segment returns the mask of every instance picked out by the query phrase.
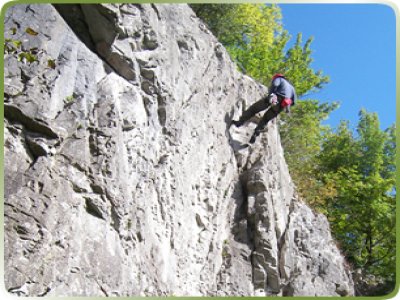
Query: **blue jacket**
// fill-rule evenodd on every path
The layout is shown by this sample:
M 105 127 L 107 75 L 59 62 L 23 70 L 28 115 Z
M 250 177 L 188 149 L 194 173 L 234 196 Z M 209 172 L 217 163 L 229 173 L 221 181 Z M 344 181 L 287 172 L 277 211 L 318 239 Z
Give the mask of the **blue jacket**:
M 297 97 L 296 92 L 294 87 L 293 87 L 289 81 L 282 77 L 278 77 L 273 80 L 269 89 L 269 93 L 274 93 L 285 98 L 290 98 L 292 101 L 292 107 L 297 99 Z

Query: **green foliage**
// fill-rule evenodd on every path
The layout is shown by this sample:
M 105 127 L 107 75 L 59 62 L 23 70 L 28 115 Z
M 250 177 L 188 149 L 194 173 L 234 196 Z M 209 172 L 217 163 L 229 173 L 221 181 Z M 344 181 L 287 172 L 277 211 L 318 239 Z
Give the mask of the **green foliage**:
M 269 6 L 261 4 L 239 4 L 233 22 L 240 30 L 236 34 L 233 29 L 234 35 L 237 39 L 234 43 L 226 44 L 227 49 L 233 58 L 249 75 L 263 83 L 268 84 L 272 75 L 278 71 L 277 66 L 277 62 L 281 61 L 283 57 L 283 49 L 288 39 L 287 33 L 283 29 L 280 23 L 281 17 L 280 11 L 278 7 L 274 5 Z
M 22 43 L 21 41 L 7 38 L 6 37 L 4 45 L 4 49 L 5 53 L 17 53 L 18 50 L 21 49 Z
M 330 197 L 326 198 L 327 213 L 335 236 L 339 240 L 346 255 L 356 268 L 360 268 L 366 273 L 382 277 L 390 281 L 394 281 L 395 271 L 395 170 L 395 147 L 394 126 L 384 132 L 380 129 L 377 115 L 361 110 L 356 134 L 351 133 L 347 123 L 343 122 L 337 131 L 326 136 L 322 146 L 322 150 L 318 158 L 320 170 L 319 176 L 324 183 L 332 185 L 336 192 Z
M 295 45 L 285 53 L 285 48 L 290 38 L 288 32 L 284 30 L 281 22 L 282 16 L 279 7 L 275 5 L 255 4 L 192 4 L 191 6 L 199 17 L 204 21 L 219 40 L 226 48 L 241 70 L 267 86 L 275 73 L 285 73 L 295 87 L 299 96 L 309 92 L 318 90 L 330 80 L 327 76 L 323 76 L 321 71 L 315 72 L 311 67 L 312 60 L 311 56 L 312 52 L 310 48 L 312 38 L 308 39 L 302 47 L 302 36 L 298 33 Z
M 189 4 L 199 18 L 201 18 L 222 44 L 227 45 L 232 45 L 241 39 L 240 32 L 240 25 L 232 21 L 237 13 L 239 6 L 236 4 L 229 5 L 223 4 Z
M 323 85 L 329 82 L 329 77 L 322 74 L 322 71 L 315 72 L 311 67 L 311 63 L 313 62 L 312 56 L 312 51 L 310 47 L 313 40 L 313 38 L 309 38 L 302 47 L 302 35 L 300 32 L 297 36 L 296 42 L 293 47 L 288 50 L 284 58 L 280 64 L 279 70 L 289 78 L 296 88 L 296 91 L 299 96 L 304 95 L 308 93 L 317 91 L 321 89 Z
M 378 115 L 361 110 L 358 125 L 355 131 L 351 130 L 348 121 L 342 121 L 335 131 L 320 123 L 336 108 L 337 104 L 320 104 L 315 99 L 306 101 L 298 101 L 298 105 L 293 107 L 291 115 L 281 115 L 280 128 L 286 161 L 299 192 L 315 209 L 326 214 L 331 224 L 332 231 L 347 258 L 355 268 L 361 268 L 364 274 L 374 275 L 388 282 L 395 282 L 395 170 L 396 141 L 394 125 L 385 131 L 380 130 Z
M 38 61 L 37 56 L 31 51 L 23 51 L 18 54 L 18 61 L 26 62 L 31 63 Z
M 283 59 L 283 50 L 288 40 L 287 34 L 283 29 L 280 23 L 281 15 L 279 8 L 275 5 L 253 4 L 191 4 L 192 7 L 196 13 L 208 26 L 221 43 L 225 46 L 232 57 L 243 71 L 264 83 L 269 81 L 273 73 L 277 71 L 274 62 Z
M 321 104 L 316 100 L 308 100 L 306 101 L 298 100 L 296 105 L 293 107 L 290 115 L 286 114 L 281 114 L 280 125 L 281 142 L 284 149 L 286 162 L 288 163 L 291 175 L 296 184 L 299 194 L 303 197 L 308 200 L 310 204 L 321 212 L 325 211 L 324 199 L 328 195 L 332 195 L 332 187 L 324 184 L 319 180 L 317 180 L 315 175 L 318 169 L 318 165 L 316 159 L 320 152 L 320 147 L 322 139 L 329 131 L 330 127 L 320 123 L 327 118 L 332 111 L 338 108 L 338 103 L 335 102 L 331 104 L 325 103 Z
M 74 101 L 75 103 L 76 97 L 75 99 L 75 94 L 71 94 L 73 95 L 68 96 L 64 99 L 64 103 L 67 105 L 69 105 L 73 103 Z

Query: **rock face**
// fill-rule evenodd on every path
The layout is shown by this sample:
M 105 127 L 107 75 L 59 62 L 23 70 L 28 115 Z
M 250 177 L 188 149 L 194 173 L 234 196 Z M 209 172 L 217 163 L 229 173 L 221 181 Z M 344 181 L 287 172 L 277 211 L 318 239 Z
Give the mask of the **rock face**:
M 353 295 L 353 284 L 344 261 L 332 239 L 326 218 L 313 212 L 297 197 L 284 159 L 276 124 L 272 122 L 251 148 L 241 149 L 241 144 L 249 138 L 255 125 L 252 121 L 241 128 L 229 127 L 230 120 L 239 116 L 242 110 L 267 92 L 266 88 L 238 72 L 225 50 L 194 14 L 187 5 L 124 5 L 16 5 L 7 10 L 5 20 L 5 37 L 22 43 L 22 47 L 5 55 L 4 118 L 5 232 L 5 285 L 8 292 L 20 295 L 93 296 L 174 295 L 180 296 L 269 295 Z M 35 54 L 36 61 L 28 63 L 22 52 Z

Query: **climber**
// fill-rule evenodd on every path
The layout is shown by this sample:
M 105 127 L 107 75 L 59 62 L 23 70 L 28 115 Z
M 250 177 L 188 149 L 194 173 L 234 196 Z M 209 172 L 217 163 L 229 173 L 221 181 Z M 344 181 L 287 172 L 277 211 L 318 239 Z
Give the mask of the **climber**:
M 264 114 L 257 126 L 249 142 L 251 144 L 255 143 L 256 138 L 271 119 L 275 118 L 281 112 L 285 109 L 288 113 L 291 105 L 294 105 L 297 97 L 295 90 L 291 83 L 287 80 L 283 74 L 277 74 L 273 76 L 269 90 L 269 94 L 267 96 L 256 102 L 247 109 L 238 120 L 233 120 L 232 123 L 237 127 L 241 126 L 256 114 L 264 110 L 268 110 Z

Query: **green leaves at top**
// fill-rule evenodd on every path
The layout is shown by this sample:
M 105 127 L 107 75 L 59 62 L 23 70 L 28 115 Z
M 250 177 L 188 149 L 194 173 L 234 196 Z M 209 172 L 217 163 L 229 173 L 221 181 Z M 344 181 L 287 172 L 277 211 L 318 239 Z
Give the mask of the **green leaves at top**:
M 303 47 L 301 34 L 297 35 L 296 44 L 286 51 L 285 50 L 290 37 L 287 31 L 283 28 L 280 8 L 276 5 L 254 4 L 192 4 L 191 6 L 199 17 L 205 22 L 218 39 L 226 48 L 241 70 L 267 86 L 275 73 L 283 73 L 288 77 L 295 87 L 299 96 L 318 90 L 329 81 L 328 77 L 323 75 L 321 71 L 314 71 L 311 67 L 312 60 L 311 56 L 312 52 L 310 48 L 312 38 L 308 39 Z

